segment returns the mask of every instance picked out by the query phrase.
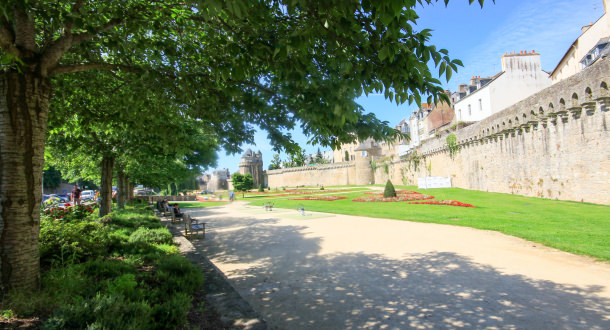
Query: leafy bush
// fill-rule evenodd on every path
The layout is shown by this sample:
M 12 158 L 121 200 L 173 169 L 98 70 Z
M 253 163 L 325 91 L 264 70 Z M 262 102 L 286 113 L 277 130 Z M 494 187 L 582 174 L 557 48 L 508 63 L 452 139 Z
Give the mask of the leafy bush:
M 457 138 L 455 134 L 451 133 L 446 137 L 447 147 L 451 158 L 453 159 L 454 157 L 458 152 L 459 151 L 459 147 L 457 143 Z
M 203 281 L 203 277 L 200 269 L 194 266 L 190 261 L 179 255 L 170 255 L 162 258 L 158 262 L 156 275 L 157 279 L 160 283 L 159 289 L 169 294 L 172 294 L 176 292 L 193 292 L 201 288 Z
M 40 256 L 42 264 L 49 264 L 55 262 L 62 262 L 60 263 L 82 261 L 88 257 L 106 254 L 108 250 L 107 240 L 110 230 L 100 223 L 91 221 L 75 222 L 68 222 L 48 218 L 41 220 L 39 241 L 40 243 Z
M 83 273 L 89 276 L 93 277 L 98 281 L 106 279 L 119 277 L 125 274 L 136 274 L 136 267 L 122 260 L 112 259 L 103 259 L 99 259 L 93 260 L 83 263 Z
M 175 293 L 165 300 L 163 304 L 154 304 L 152 311 L 152 317 L 157 324 L 180 325 L 186 318 L 192 301 L 192 297 L 185 293 Z
M 164 228 L 157 228 L 153 229 L 145 228 L 139 228 L 132 233 L 129 237 L 128 242 L 132 244 L 171 244 L 173 240 L 171 234 L 167 228 L 163 227 Z
M 388 179 L 387 183 L 386 183 L 383 195 L 384 198 L 396 197 L 396 192 L 394 187 L 391 181 Z
M 159 228 L 163 227 L 158 218 L 153 215 L 149 214 L 141 214 L 133 212 L 119 211 L 111 214 L 112 219 L 111 223 L 114 225 L 119 227 L 134 228 L 144 227 L 149 228 Z
M 264 190 L 262 184 L 259 184 L 258 191 L 260 192 L 264 192 Z
M 140 210 L 131 208 L 124 211 L 110 213 L 108 223 L 96 222 L 86 218 L 81 221 L 66 221 L 65 217 L 58 220 L 48 215 L 42 217 L 40 237 L 41 262 L 45 265 L 42 275 L 42 290 L 36 295 L 24 294 L 14 291 L 4 297 L 0 306 L 0 310 L 17 317 L 36 316 L 44 320 L 43 328 L 52 329 L 77 328 L 104 329 L 124 328 L 133 329 L 159 329 L 176 328 L 185 323 L 194 290 L 201 289 L 203 279 L 200 269 L 181 256 L 177 247 L 173 243 L 171 234 L 144 206 Z
M 151 306 L 144 301 L 140 302 L 130 301 L 122 296 L 98 293 L 95 297 L 87 300 L 80 304 L 67 305 L 61 308 L 53 317 L 46 321 L 44 325 L 46 329 L 78 329 L 82 328 L 97 329 L 149 329 L 152 327 Z
M 62 204 L 59 206 L 57 206 L 46 208 L 42 211 L 42 218 L 60 220 L 68 222 L 83 221 L 93 214 L 95 211 L 95 207 L 85 205 L 69 206 L 69 204 Z M 93 220 L 94 218 L 89 219 Z

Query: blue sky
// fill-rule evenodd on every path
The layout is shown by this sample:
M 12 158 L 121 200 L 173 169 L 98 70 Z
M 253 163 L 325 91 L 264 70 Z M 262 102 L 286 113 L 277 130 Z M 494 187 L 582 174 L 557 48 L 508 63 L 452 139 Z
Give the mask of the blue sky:
M 448 83 L 443 79 L 445 88 L 454 91 L 459 83 L 467 83 L 471 76 L 491 76 L 501 71 L 501 56 L 508 52 L 526 50 L 540 52 L 543 71 L 552 71 L 573 41 L 581 34 L 581 27 L 596 20 L 604 14 L 603 0 L 496 0 L 495 4 L 490 0 L 486 0 L 482 10 L 478 4 L 468 5 L 468 0 L 452 0 L 446 8 L 442 1 L 433 5 L 419 7 L 418 29 L 428 28 L 433 29 L 431 43 L 438 47 L 448 49 L 450 57 L 460 59 L 464 64 Z M 393 126 L 413 112 L 417 105 L 404 104 L 399 106 L 384 99 L 383 95 L 371 95 L 357 99 L 358 103 L 363 106 L 366 111 L 375 113 L 377 117 L 388 122 Z M 262 152 L 265 170 L 275 153 L 266 137 L 266 133 L 259 131 L 255 137 L 256 145 L 243 145 L 242 149 L 250 148 Z M 217 169 L 228 168 L 231 173 L 237 172 L 241 154 L 228 155 L 223 151 L 219 151 Z M 319 147 L 307 144 L 308 138 L 295 130 L 292 137 L 309 153 L 315 153 Z M 282 159 L 288 158 L 285 154 L 280 154 Z

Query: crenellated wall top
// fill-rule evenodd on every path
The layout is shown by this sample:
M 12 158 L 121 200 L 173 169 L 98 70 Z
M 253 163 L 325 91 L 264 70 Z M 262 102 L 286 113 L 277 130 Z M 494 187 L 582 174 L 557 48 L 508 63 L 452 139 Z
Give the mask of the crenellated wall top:
M 272 170 L 267 170 L 266 173 L 268 175 L 275 175 L 293 172 L 305 171 L 316 170 L 320 170 L 320 171 L 337 169 L 342 168 L 347 168 L 356 166 L 351 162 L 341 162 L 343 163 L 324 164 L 320 165 L 306 166 L 287 168 Z
M 588 68 L 529 97 L 477 123 L 455 131 L 458 145 L 462 145 L 490 138 L 501 137 L 521 131 L 528 131 L 532 128 L 536 129 L 540 125 L 557 124 L 558 120 L 564 122 L 576 119 L 583 115 L 591 115 L 596 111 L 607 111 L 610 107 L 610 94 L 608 88 L 610 81 L 610 59 L 602 58 Z M 424 141 L 420 147 L 420 154 L 426 154 L 444 150 L 446 146 L 446 136 L 451 133 L 446 131 L 437 136 Z

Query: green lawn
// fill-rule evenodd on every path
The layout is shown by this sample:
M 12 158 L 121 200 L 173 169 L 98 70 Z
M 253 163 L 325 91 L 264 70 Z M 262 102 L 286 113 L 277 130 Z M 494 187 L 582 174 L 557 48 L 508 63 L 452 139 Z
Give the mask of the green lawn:
M 217 201 L 219 202 L 174 202 L 177 203 L 180 209 L 189 208 L 194 208 L 211 207 L 216 206 L 225 205 L 229 202 L 223 202 Z
M 349 197 L 345 200 L 331 201 L 317 201 L 287 200 L 291 198 L 297 198 L 306 195 L 259 198 L 251 204 L 260 205 L 267 201 L 275 201 L 275 207 L 294 209 L 298 203 L 305 205 L 307 211 L 314 211 L 423 222 L 447 224 L 497 231 L 572 253 L 591 256 L 601 260 L 610 261 L 610 206 L 585 203 L 552 200 L 506 194 L 466 190 L 456 188 L 419 190 L 411 186 L 396 186 L 396 189 L 405 189 L 417 191 L 435 196 L 437 200 L 454 200 L 475 205 L 475 208 L 433 205 L 415 205 L 404 202 L 388 203 L 362 203 L 350 201 L 363 193 L 359 192 L 336 195 Z
M 312 194 L 332 194 L 333 192 L 328 190 L 342 190 L 336 192 L 343 194 L 349 191 L 360 191 L 369 190 L 366 188 L 355 186 L 335 186 L 331 188 L 325 187 L 324 191 L 316 187 L 304 187 L 297 188 L 301 191 L 298 195 L 290 191 L 286 191 L 282 189 L 273 189 L 270 191 L 260 192 L 253 190 L 250 192 L 246 192 L 245 195 L 240 192 L 236 191 L 234 196 L 238 199 L 242 199 L 273 198 L 292 198 L 296 195 L 297 196 L 303 196 L 307 195 L 302 191 L 311 191 Z M 296 188 L 285 188 L 288 190 L 298 189 Z

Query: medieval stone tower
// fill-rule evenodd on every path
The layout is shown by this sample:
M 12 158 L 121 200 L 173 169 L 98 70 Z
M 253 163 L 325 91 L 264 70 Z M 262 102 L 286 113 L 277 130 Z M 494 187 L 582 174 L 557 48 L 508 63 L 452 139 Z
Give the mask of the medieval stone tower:
M 244 175 L 250 173 L 253 178 L 254 188 L 258 188 L 259 184 L 264 184 L 264 179 L 262 154 L 260 150 L 256 153 L 249 149 L 248 148 L 242 156 L 241 162 L 239 164 L 239 172 Z

